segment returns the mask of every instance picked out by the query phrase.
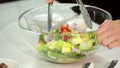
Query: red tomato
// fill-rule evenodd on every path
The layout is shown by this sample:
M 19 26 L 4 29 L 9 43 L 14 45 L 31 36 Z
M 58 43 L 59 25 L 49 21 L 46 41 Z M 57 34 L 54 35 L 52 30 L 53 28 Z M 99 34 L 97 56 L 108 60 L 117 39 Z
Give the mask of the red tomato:
M 71 36 L 64 36 L 64 41 L 67 41 L 70 37 Z
M 62 32 L 69 32 L 69 30 L 67 29 L 63 29 Z
M 62 25 L 60 26 L 60 30 L 61 32 L 59 33 L 63 33 L 70 32 L 69 25 L 68 24 L 66 25 Z

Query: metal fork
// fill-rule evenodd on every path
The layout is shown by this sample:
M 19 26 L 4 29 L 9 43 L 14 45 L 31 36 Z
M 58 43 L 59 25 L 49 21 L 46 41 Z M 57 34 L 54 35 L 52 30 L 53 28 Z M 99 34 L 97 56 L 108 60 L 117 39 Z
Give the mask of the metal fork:
M 50 3 L 48 3 L 48 32 L 50 32 L 52 25 L 52 16 L 51 7 L 53 4 L 53 2 L 54 0 Z

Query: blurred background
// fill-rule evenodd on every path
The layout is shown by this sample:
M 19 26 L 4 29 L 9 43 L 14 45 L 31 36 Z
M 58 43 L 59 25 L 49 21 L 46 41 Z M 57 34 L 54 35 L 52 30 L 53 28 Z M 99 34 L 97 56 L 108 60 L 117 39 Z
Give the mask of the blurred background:
M 82 0 L 84 4 L 91 5 L 102 8 L 103 9 L 104 9 L 112 14 L 114 21 L 116 19 L 120 19 L 120 13 L 119 15 L 120 10 L 118 10 L 119 6 L 119 2 L 118 1 L 120 0 L 114 0 L 116 1 L 110 0 Z M 56 0 L 62 3 L 76 3 L 76 0 Z M 113 4 L 114 4 L 114 5 L 113 6 Z
M 0 3 L 3 3 L 15 1 L 20 1 L 18 0 L 0 0 Z
M 119 10 L 119 4 L 118 4 L 119 2 L 118 2 L 119 0 L 115 0 L 114 2 L 113 0 L 83 0 L 84 4 L 87 4 L 87 5 L 93 5 L 93 6 L 96 6 L 106 10 L 112 14 L 114 20 L 116 19 L 120 19 L 120 15 L 119 15 L 120 10 Z M 76 1 L 75 0 L 55 0 L 61 3 L 76 3 Z M 7 3 L 7 2 L 20 1 L 20 0 L 0 0 L 0 3 Z M 22 1 L 22 0 L 21 0 Z M 114 4 L 114 5 L 113 5 Z

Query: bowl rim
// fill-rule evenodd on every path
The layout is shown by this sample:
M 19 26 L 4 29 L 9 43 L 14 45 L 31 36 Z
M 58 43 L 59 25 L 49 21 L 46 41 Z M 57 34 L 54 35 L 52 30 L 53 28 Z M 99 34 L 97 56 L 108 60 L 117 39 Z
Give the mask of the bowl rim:
M 4 63 L 8 65 L 7 66 L 11 65 L 14 66 L 16 66 L 20 68 L 21 66 L 20 65 L 16 60 L 8 58 L 2 57 L 0 57 L 0 63 Z M 11 66 L 10 66 L 10 67 L 11 67 Z
M 89 5 L 85 5 L 85 7 L 92 7 L 100 10 L 108 14 L 110 19 L 111 20 L 112 20 L 112 16 L 110 12 L 106 11 L 106 10 L 95 6 Z
M 45 7 L 48 5 L 42 5 L 44 6 L 40 6 L 34 7 L 23 12 L 18 18 L 18 25 L 23 29 L 25 29 L 34 33 L 39 34 L 41 33 L 35 32 L 29 29 L 24 27 L 19 23 L 21 23 L 20 19 L 21 21 L 22 16 L 24 16 L 24 14 L 28 13 L 26 12 L 31 12 L 33 10 Z M 106 10 L 95 6 L 90 5 L 86 5 L 85 3 L 85 7 L 91 7 L 102 11 L 106 13 L 107 14 L 108 14 L 110 20 L 112 20 L 113 19 L 111 13 L 107 11 Z M 58 4 L 54 4 L 53 6 L 59 5 L 57 6 L 65 5 L 76 6 L 80 6 L 77 4 L 67 3 L 61 4 L 62 3 Z

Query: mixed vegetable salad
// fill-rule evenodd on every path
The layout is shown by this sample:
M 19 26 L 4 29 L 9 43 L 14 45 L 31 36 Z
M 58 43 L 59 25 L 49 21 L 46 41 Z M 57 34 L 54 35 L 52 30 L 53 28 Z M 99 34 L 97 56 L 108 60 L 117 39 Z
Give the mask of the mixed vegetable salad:
M 88 54 L 89 54 L 96 49 L 97 40 L 96 39 L 95 32 L 85 32 L 87 33 L 78 32 L 77 30 L 71 29 L 70 29 L 68 24 L 66 25 L 61 25 L 59 29 L 57 29 L 53 30 L 50 34 L 46 33 L 41 33 L 39 37 L 39 41 L 37 45 L 36 44 L 36 49 L 41 56 L 42 54 L 42 56 L 50 61 L 60 63 L 68 63 L 78 61 L 81 59 L 82 59 L 88 56 Z

